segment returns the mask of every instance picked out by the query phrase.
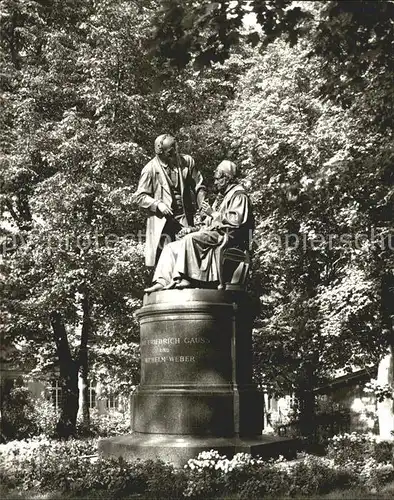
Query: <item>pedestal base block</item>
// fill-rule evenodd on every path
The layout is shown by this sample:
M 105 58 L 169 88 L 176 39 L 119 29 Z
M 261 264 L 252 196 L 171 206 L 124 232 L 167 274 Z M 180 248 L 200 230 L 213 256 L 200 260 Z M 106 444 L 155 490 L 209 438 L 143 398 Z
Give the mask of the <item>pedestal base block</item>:
M 189 459 L 194 458 L 202 451 L 217 450 L 221 455 L 225 455 L 229 458 L 241 452 L 268 459 L 277 457 L 281 455 L 288 459 L 295 458 L 297 451 L 300 447 L 299 440 L 266 435 L 251 439 L 239 438 L 202 437 L 186 435 L 150 434 L 135 433 L 99 440 L 99 453 L 104 456 L 122 457 L 126 460 L 138 460 L 158 459 L 171 463 L 178 468 L 185 465 Z

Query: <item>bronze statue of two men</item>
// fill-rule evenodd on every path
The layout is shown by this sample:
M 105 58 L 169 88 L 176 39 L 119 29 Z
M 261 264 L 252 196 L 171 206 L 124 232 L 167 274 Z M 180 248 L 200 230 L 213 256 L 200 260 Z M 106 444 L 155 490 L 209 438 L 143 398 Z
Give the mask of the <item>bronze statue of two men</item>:
M 220 264 L 219 252 L 223 250 L 224 246 L 244 250 L 249 248 L 250 238 L 254 223 L 250 200 L 245 190 L 238 181 L 239 171 L 235 163 L 224 159 L 217 167 L 214 174 L 214 186 L 218 195 L 212 206 L 206 200 L 207 192 L 203 177 L 191 156 L 179 154 L 175 137 L 164 133 L 155 139 L 155 157 L 143 168 L 137 190 L 134 196 L 135 202 L 148 213 L 146 233 L 145 262 L 148 267 L 155 267 L 152 286 L 146 289 L 147 293 L 173 288 L 206 287 L 219 282 Z M 204 222 L 196 227 L 194 219 L 197 213 Z

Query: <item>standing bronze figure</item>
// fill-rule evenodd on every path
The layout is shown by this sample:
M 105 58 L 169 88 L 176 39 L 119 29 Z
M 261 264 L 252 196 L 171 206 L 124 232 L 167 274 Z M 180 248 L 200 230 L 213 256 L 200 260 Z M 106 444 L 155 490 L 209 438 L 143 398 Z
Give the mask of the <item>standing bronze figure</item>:
M 193 226 L 193 217 L 205 198 L 205 188 L 202 175 L 195 165 L 194 159 L 188 155 L 183 155 L 178 152 L 177 143 L 174 137 L 164 133 L 156 138 L 154 145 L 156 155 L 142 170 L 137 190 L 133 197 L 135 202 L 148 213 L 146 232 L 146 239 L 145 262 L 148 267 L 154 267 L 158 260 L 162 249 L 166 244 L 175 239 L 175 235 L 184 227 Z

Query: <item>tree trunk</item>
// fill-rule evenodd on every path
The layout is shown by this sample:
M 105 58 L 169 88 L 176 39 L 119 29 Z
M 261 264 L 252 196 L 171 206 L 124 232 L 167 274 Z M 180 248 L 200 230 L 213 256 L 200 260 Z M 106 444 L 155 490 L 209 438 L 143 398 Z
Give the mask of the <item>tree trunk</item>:
M 60 401 L 60 416 L 56 428 L 56 432 L 59 437 L 66 439 L 76 434 L 76 424 L 78 409 L 78 378 L 79 364 L 73 360 L 71 354 L 68 342 L 67 335 L 61 315 L 58 311 L 53 311 L 50 318 L 51 320 L 59 363 L 60 372 L 59 383 L 62 391 Z
M 312 366 L 308 365 L 304 369 L 303 377 L 300 379 L 297 390 L 295 392 L 295 396 L 298 402 L 299 418 L 299 427 L 301 435 L 307 438 L 310 443 L 314 441 L 316 428 L 315 415 L 315 396 L 313 391 L 314 387 L 314 375 Z
M 91 325 L 90 312 L 90 306 L 89 299 L 86 293 L 85 293 L 82 300 L 82 306 L 83 316 L 80 348 L 79 355 L 79 362 L 81 371 L 82 393 L 82 424 L 84 432 L 88 432 L 90 428 L 89 394 L 89 381 L 88 358 L 88 342 Z
M 10 394 L 14 386 L 14 379 L 2 375 L 0 383 L 0 443 L 6 442 L 8 438 L 12 437 L 13 430 L 11 425 L 8 420 L 7 410 L 9 406 L 8 402 L 10 398 Z
M 301 387 L 296 393 L 296 397 L 298 401 L 299 415 L 299 426 L 301 435 L 311 440 L 315 434 L 315 398 L 313 393 L 311 389 L 306 387 Z

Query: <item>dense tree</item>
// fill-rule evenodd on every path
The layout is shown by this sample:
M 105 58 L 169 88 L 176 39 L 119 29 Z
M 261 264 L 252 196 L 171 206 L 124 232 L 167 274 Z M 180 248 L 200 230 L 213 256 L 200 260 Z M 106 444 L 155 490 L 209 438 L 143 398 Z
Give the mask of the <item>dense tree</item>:
M 2 292 L 3 344 L 19 346 L 14 356 L 21 365 L 33 368 L 37 375 L 58 366 L 63 393 L 63 411 L 58 428 L 59 434 L 68 435 L 74 431 L 78 404 L 78 373 L 83 377 L 85 401 L 89 377 L 103 382 L 103 386 L 115 385 L 119 391 L 129 392 L 138 380 L 138 332 L 133 314 L 140 303 L 146 275 L 142 262 L 144 223 L 142 216 L 131 203 L 131 194 L 135 189 L 141 168 L 150 156 L 154 137 L 164 130 L 175 133 L 182 127 L 193 126 L 222 109 L 231 95 L 236 71 L 215 68 L 198 77 L 192 73 L 179 74 L 172 68 L 149 55 L 146 45 L 154 1 L 142 6 L 117 0 L 96 2 L 3 2 L 1 57 L 6 71 L 3 76 L 5 112 L 2 116 L 1 199 L 2 259 L 0 263 L 5 282 Z M 224 84 L 222 75 L 227 71 L 230 81 Z M 192 145 L 185 140 L 183 145 L 189 153 Z M 88 425 L 88 412 L 85 404 L 85 420 Z
M 389 98 L 390 92 L 384 82 L 391 78 L 385 72 L 379 87 L 379 76 L 382 68 L 377 69 L 375 60 L 369 68 L 374 84 L 365 83 L 364 93 L 358 93 L 355 85 L 348 92 L 353 100 L 345 99 L 345 93 L 327 93 L 327 84 L 335 79 L 335 75 L 327 75 L 326 57 L 316 56 L 316 32 L 292 48 L 282 42 L 276 42 L 254 59 L 253 67 L 246 75 L 239 88 L 240 93 L 225 119 L 228 124 L 233 153 L 242 159 L 249 180 L 255 191 L 254 199 L 260 221 L 257 239 L 256 279 L 262 284 L 263 317 L 257 325 L 256 350 L 261 381 L 276 386 L 277 390 L 296 390 L 302 407 L 308 402 L 313 405 L 312 392 L 324 375 L 330 375 L 335 367 L 367 366 L 381 358 L 393 341 L 392 318 L 392 281 L 390 270 L 393 266 L 392 237 L 393 192 L 392 111 L 385 110 L 383 122 L 379 120 L 379 106 L 372 113 L 371 102 L 375 98 L 382 104 Z M 346 57 L 342 55 L 342 64 L 346 67 Z
M 191 62 L 198 68 L 227 60 L 232 50 L 244 39 L 255 45 L 261 39 L 261 33 L 256 30 L 244 31 L 244 20 L 247 15 L 253 14 L 258 24 L 264 32 L 264 44 L 282 34 L 292 43 L 296 42 L 303 20 L 310 18 L 309 8 L 302 9 L 291 0 L 241 1 L 222 0 L 217 2 L 205 1 L 201 2 L 169 0 L 161 3 L 161 8 L 156 17 L 155 21 L 156 27 L 154 43 L 158 56 L 168 59 L 177 67 L 183 67 Z
M 137 244 L 137 219 L 130 209 L 129 192 L 146 157 L 144 146 L 148 142 L 150 107 L 155 105 L 156 96 L 150 99 L 147 71 L 138 71 L 143 22 L 130 24 L 136 9 L 118 2 L 102 2 L 94 12 L 90 2 L 59 3 L 5 2 L 3 59 L 9 72 L 5 85 L 8 106 L 4 131 L 5 153 L 2 158 L 3 212 L 8 219 L 9 234 L 5 241 L 4 271 L 7 277 L 5 306 L 12 314 L 4 324 L 5 338 L 17 339 L 27 355 L 38 358 L 37 370 L 55 358 L 45 339 L 53 339 L 59 364 L 63 398 L 63 410 L 58 430 L 63 436 L 73 432 L 78 406 L 78 374 L 80 370 L 87 391 L 88 371 L 88 345 L 94 343 L 93 333 L 105 337 L 108 350 L 114 342 L 123 345 L 130 363 L 136 364 L 136 331 L 133 327 L 132 313 L 138 293 L 138 283 L 142 284 L 141 257 Z M 108 340 L 114 306 L 119 308 L 123 323 L 115 313 L 117 339 Z M 135 73 L 142 75 L 139 81 Z

